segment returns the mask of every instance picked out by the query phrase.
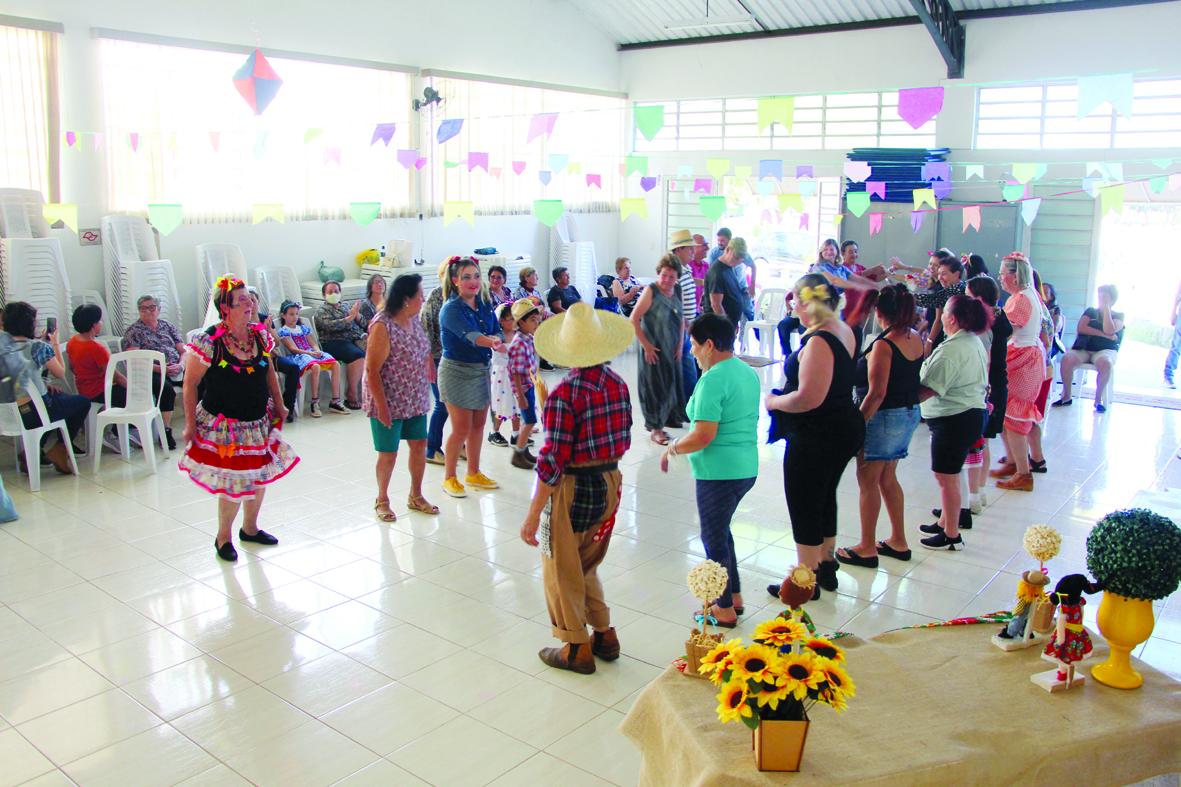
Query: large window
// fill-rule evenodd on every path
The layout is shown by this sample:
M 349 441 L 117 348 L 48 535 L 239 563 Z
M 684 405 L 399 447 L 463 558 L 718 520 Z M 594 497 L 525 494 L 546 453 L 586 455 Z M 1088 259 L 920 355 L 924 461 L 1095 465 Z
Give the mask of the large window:
M 46 30 L 0 25 L 0 187 L 38 190 L 48 202 L 59 200 L 59 120 L 57 62 L 57 33 Z
M 289 219 L 346 218 L 350 202 L 380 202 L 384 218 L 413 213 L 412 184 L 409 171 L 397 163 L 396 149 L 415 147 L 410 120 L 410 76 L 402 71 L 274 57 L 267 58 L 283 83 L 272 103 L 257 117 L 236 90 L 231 78 L 247 57 L 243 54 L 103 38 L 100 47 L 108 172 L 108 205 L 111 210 L 144 211 L 149 203 L 182 203 L 186 220 L 241 220 L 250 218 L 252 203 L 281 203 Z M 371 141 L 377 123 L 396 123 L 396 131 L 389 145 Z
M 982 88 L 978 91 L 975 147 L 979 149 L 1065 149 L 1164 148 L 1181 146 L 1181 79 L 1139 79 L 1134 81 L 1132 118 L 1123 118 L 1107 105 L 1106 111 L 1098 110 L 1083 118 L 1077 118 L 1077 83 L 1071 83 Z
M 430 76 L 429 83 L 442 97 L 442 105 L 423 111 L 423 122 L 430 139 L 432 187 L 429 199 L 432 212 L 439 213 L 445 201 L 471 201 L 477 214 L 529 212 L 535 199 L 562 199 L 567 210 L 610 210 L 618 203 L 621 185 L 619 166 L 623 153 L 625 100 L 621 97 L 593 93 L 444 76 Z M 535 115 L 557 113 L 552 132 L 529 140 L 530 128 Z M 440 145 L 436 140 L 436 127 L 444 119 L 464 119 L 460 133 Z M 469 154 L 487 154 L 488 167 L 468 168 Z M 600 186 L 589 182 L 587 175 L 597 175 Z M 542 173 L 550 173 L 545 184 Z
M 897 116 L 898 95 L 897 91 L 794 96 L 793 128 L 789 132 L 777 123 L 758 133 L 758 99 L 713 99 L 664 102 L 665 127 L 650 141 L 633 129 L 633 149 L 638 152 L 683 151 L 806 150 L 842 150 L 854 147 L 934 147 L 936 122 L 933 118 L 917 130 Z

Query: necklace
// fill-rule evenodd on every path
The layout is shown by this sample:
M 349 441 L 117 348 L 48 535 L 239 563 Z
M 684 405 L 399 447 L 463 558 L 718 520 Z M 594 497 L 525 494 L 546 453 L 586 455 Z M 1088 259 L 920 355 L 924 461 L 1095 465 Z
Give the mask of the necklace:
M 228 347 L 235 355 L 253 357 L 254 353 L 254 348 L 248 331 L 246 340 L 242 341 L 235 337 L 228 325 L 223 322 L 223 326 L 225 329 L 224 337 Z

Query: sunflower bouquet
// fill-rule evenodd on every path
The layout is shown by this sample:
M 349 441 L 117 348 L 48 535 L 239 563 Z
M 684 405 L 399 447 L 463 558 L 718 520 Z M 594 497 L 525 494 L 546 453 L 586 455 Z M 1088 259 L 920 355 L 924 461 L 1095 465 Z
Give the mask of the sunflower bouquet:
M 806 720 L 808 710 L 818 702 L 829 705 L 839 712 L 847 708 L 847 699 L 855 695 L 855 686 L 845 669 L 845 652 L 827 638 L 810 634 L 805 626 L 785 612 L 778 617 L 760 624 L 755 631 L 752 644 L 744 646 L 740 637 L 720 644 L 703 657 L 699 670 L 719 687 L 717 715 L 722 723 L 740 721 L 753 730 L 764 720 L 799 721 Z

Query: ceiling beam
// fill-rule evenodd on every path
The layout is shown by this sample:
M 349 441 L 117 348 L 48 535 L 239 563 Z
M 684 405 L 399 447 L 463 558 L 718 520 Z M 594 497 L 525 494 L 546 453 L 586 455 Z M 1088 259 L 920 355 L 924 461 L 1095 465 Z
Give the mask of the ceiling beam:
M 947 66 L 947 78 L 952 79 L 962 78 L 964 69 L 965 30 L 948 0 L 910 0 L 917 15 L 927 29 Z
M 956 16 L 962 21 L 981 19 L 1007 17 L 1015 17 L 1051 13 L 1108 9 L 1133 6 L 1166 3 L 1174 0 L 1068 0 L 1064 2 L 1052 3 L 1039 3 L 1028 5 L 959 11 Z
M 750 15 L 755 22 L 763 32 L 767 32 L 771 30 L 760 17 L 755 13 L 751 9 L 743 0 L 736 0 L 737 4 L 743 9 L 743 11 Z

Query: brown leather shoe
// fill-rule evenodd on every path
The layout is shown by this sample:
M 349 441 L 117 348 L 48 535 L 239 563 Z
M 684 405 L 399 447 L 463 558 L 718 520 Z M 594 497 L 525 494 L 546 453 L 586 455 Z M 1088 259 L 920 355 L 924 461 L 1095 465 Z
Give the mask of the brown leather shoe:
M 1029 473 L 1017 474 L 1006 480 L 998 481 L 997 488 L 1013 491 L 1033 491 L 1034 487 L 1033 475 Z
M 594 635 L 592 651 L 593 655 L 607 661 L 612 661 L 618 659 L 620 652 L 620 646 L 616 631 L 612 626 L 605 632 L 594 631 Z
M 52 463 L 59 474 L 68 475 L 74 475 L 69 459 L 69 454 L 64 444 L 59 441 L 52 447 L 45 451 L 46 456 Z
M 546 648 L 539 651 L 539 658 L 547 665 L 555 668 L 567 670 L 582 674 L 590 674 L 595 672 L 596 667 L 591 648 L 586 646 L 590 643 L 576 644 L 567 643 L 562 648 Z
M 993 478 L 1004 478 L 1015 475 L 1017 471 L 1016 465 L 1013 463 L 1005 463 L 996 469 L 989 472 L 989 476 Z

